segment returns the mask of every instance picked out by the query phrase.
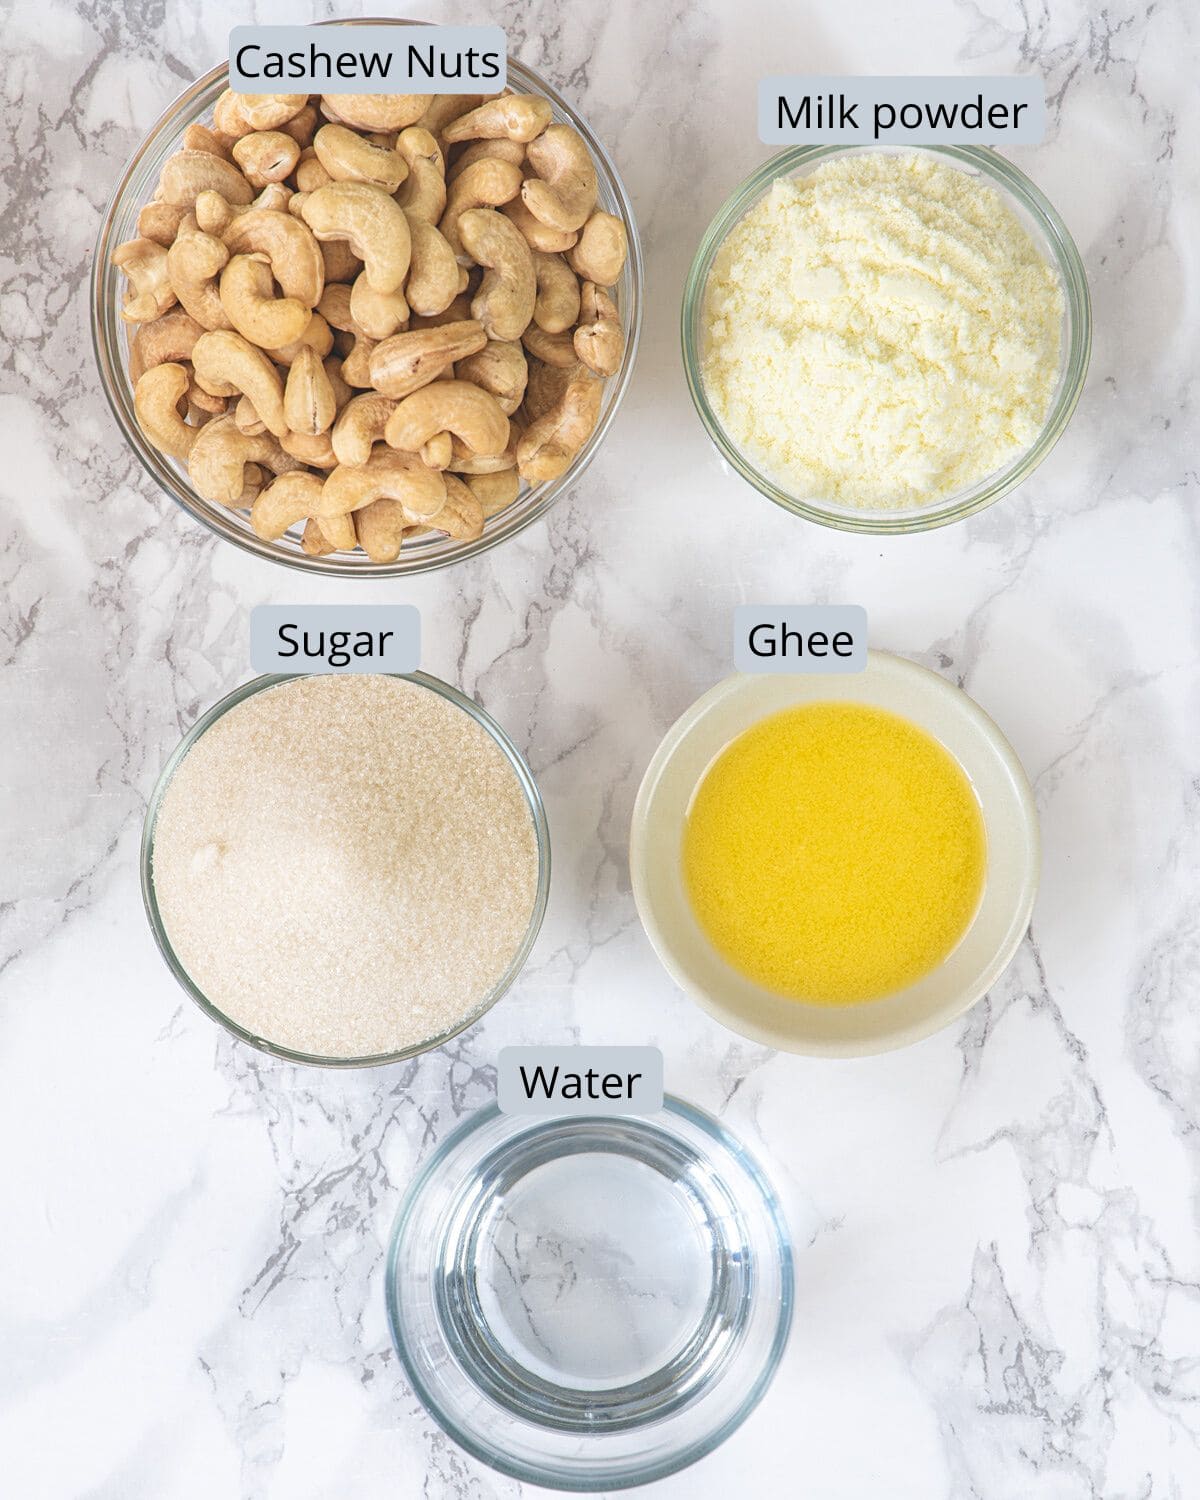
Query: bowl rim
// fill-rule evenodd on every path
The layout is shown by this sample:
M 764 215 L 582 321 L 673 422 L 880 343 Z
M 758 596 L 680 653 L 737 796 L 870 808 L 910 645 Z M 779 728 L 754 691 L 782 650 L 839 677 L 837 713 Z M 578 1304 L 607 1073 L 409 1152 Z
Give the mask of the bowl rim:
M 1086 382 L 1092 342 L 1091 298 L 1082 258 L 1068 227 L 1047 197 L 1023 171 L 990 147 L 940 145 L 910 146 L 846 143 L 792 147 L 769 158 L 735 188 L 712 219 L 693 258 L 685 283 L 680 324 L 683 361 L 688 390 L 704 429 L 724 460 L 760 493 L 794 515 L 839 530 L 877 535 L 917 534 L 956 522 L 985 509 L 1024 482 L 1055 447 L 1073 415 Z M 753 464 L 725 432 L 705 392 L 700 356 L 704 297 L 713 261 L 731 230 L 778 177 L 801 175 L 829 157 L 852 154 L 914 154 L 938 156 L 982 175 L 1033 220 L 1048 247 L 1063 290 L 1065 326 L 1058 385 L 1039 433 L 1030 446 L 1003 468 L 972 487 L 919 510 L 858 510 L 791 494 Z
M 258 693 L 313 676 L 346 674 L 280 673 L 259 675 L 236 687 L 211 706 L 184 734 L 162 768 L 146 806 L 139 852 L 139 877 L 144 910 L 160 954 L 177 982 L 206 1015 L 238 1039 L 258 1051 L 294 1064 L 332 1069 L 347 1069 L 386 1066 L 437 1049 L 475 1024 L 503 997 L 523 970 L 543 924 L 549 896 L 551 873 L 551 848 L 548 822 L 541 794 L 521 750 L 486 710 L 458 689 L 431 674 L 420 672 L 370 674 L 397 678 L 433 692 L 469 715 L 496 743 L 517 775 L 534 828 L 538 863 L 536 888 L 527 929 L 505 972 L 488 993 L 460 1022 L 432 1038 L 392 1052 L 356 1057 L 330 1057 L 292 1049 L 255 1034 L 225 1014 L 195 983 L 175 952 L 160 911 L 154 887 L 153 860 L 157 818 L 172 778 L 194 745 L 223 715 Z
M 473 559 L 512 538 L 540 519 L 575 484 L 594 460 L 622 405 L 635 368 L 643 324 L 644 261 L 638 228 L 628 190 L 609 152 L 581 114 L 533 68 L 510 56 L 507 61 L 510 76 L 544 97 L 583 135 L 625 225 L 628 243 L 627 263 L 621 274 L 626 287 L 620 308 L 626 338 L 621 368 L 604 382 L 604 405 L 597 425 L 583 450 L 562 476 L 532 487 L 496 517 L 479 538 L 464 543 L 445 538 L 424 549 L 415 548 L 391 563 L 374 563 L 354 553 L 315 557 L 258 537 L 248 528 L 225 518 L 217 504 L 207 513 L 173 463 L 147 443 L 135 419 L 132 391 L 118 337 L 121 326 L 114 296 L 108 295 L 116 277 L 109 259 L 115 240 L 116 218 L 142 161 L 170 129 L 205 112 L 195 102 L 226 84 L 228 77 L 228 59 L 218 63 L 184 89 L 166 106 L 126 161 L 108 197 L 93 248 L 91 273 L 88 279 L 90 331 L 93 357 L 105 398 L 127 445 L 143 469 L 179 508 L 213 534 L 255 556 L 305 573 L 344 578 L 412 577 Z M 311 25 L 423 25 L 435 23 L 404 18 L 367 16 L 316 21 Z
M 933 670 L 900 655 L 869 649 L 866 673 L 846 677 L 811 674 L 731 674 L 704 693 L 671 725 L 657 747 L 639 785 L 631 821 L 629 855 L 631 886 L 637 912 L 652 948 L 673 982 L 708 1014 L 734 1033 L 775 1049 L 809 1057 L 856 1058 L 897 1050 L 944 1030 L 981 1000 L 1008 968 L 1028 930 L 1039 886 L 1041 851 L 1040 827 L 1030 781 L 1013 747 L 998 726 L 971 696 Z M 952 703 L 978 744 L 987 749 L 1005 769 L 1013 790 L 1021 845 L 1021 872 L 1003 937 L 990 960 L 961 991 L 926 1014 L 873 1037 L 786 1036 L 721 999 L 695 981 L 658 921 L 657 906 L 648 871 L 648 847 L 654 836 L 663 837 L 655 803 L 665 772 L 714 706 L 734 694 L 770 693 L 784 675 L 818 686 L 815 698 L 799 698 L 794 706 L 811 701 L 840 701 L 839 683 L 866 679 L 867 673 L 904 680 L 927 701 L 937 698 Z M 937 738 L 916 714 L 890 708 Z M 754 723 L 778 709 L 775 705 L 762 711 Z M 885 1004 L 896 995 L 862 1005 Z M 798 1008 L 809 1009 L 802 1000 L 793 1002 Z

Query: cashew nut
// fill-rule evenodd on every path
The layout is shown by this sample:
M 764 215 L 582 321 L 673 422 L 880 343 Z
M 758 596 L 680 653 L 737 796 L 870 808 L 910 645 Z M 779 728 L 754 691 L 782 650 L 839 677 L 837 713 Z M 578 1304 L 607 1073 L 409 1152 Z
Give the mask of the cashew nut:
M 235 422 L 239 431 L 245 434 L 255 436 L 266 432 L 266 424 L 262 421 L 249 398 L 243 395 L 238 400 L 233 413 Z
M 420 448 L 420 460 L 429 468 L 440 472 L 447 469 L 453 457 L 453 437 L 448 431 L 436 434 Z
M 510 416 L 521 406 L 528 379 L 528 363 L 520 343 L 491 340 L 479 351 L 457 361 L 455 365 L 456 378 L 467 380 L 492 394 L 504 412 Z
M 265 349 L 281 347 L 301 338 L 312 314 L 308 306 L 294 298 L 274 296 L 274 282 L 267 256 L 257 252 L 249 255 L 233 255 L 221 273 L 219 291 L 221 303 L 234 329 L 253 344 Z
M 188 210 L 181 205 L 171 205 L 155 199 L 140 209 L 137 220 L 138 236 L 155 242 L 166 248 L 171 245 Z
M 234 219 L 223 233 L 224 244 L 232 255 L 260 252 L 269 261 L 272 274 L 286 297 L 294 298 L 311 309 L 319 302 L 324 285 L 324 264 L 319 247 L 307 225 L 287 212 L 277 209 L 253 208 Z
M 412 310 L 421 315 L 434 315 L 445 310 L 460 290 L 460 268 L 453 249 L 445 238 L 433 224 L 405 210 L 409 223 L 411 239 L 411 262 L 405 286 L 405 295 Z
M 561 255 L 536 252 L 533 256 L 537 283 L 537 297 L 534 310 L 534 320 L 538 327 L 548 333 L 560 333 L 573 326 L 579 317 L 580 307 L 580 287 L 576 276 Z
M 537 175 L 526 179 L 522 187 L 522 199 L 534 217 L 551 228 L 563 232 L 579 231 L 594 208 L 597 195 L 596 170 L 586 143 L 571 126 L 552 124 L 527 147 L 527 159 Z
M 479 503 L 485 520 L 505 509 L 517 499 L 521 483 L 520 477 L 515 467 L 490 473 L 469 475 L 465 482 Z
M 478 107 L 484 100 L 484 95 L 434 94 L 417 124 L 435 137 L 440 135 L 450 122 Z
M 333 344 L 333 335 L 328 325 L 318 312 L 313 312 L 303 334 L 300 339 L 281 347 L 267 351 L 273 361 L 277 364 L 289 366 L 300 352 L 305 348 L 311 348 L 323 359 L 330 354 Z
M 552 119 L 552 110 L 548 101 L 534 94 L 511 94 L 498 97 L 451 121 L 443 128 L 442 137 L 448 143 L 480 138 L 495 139 L 504 137 L 523 142 L 530 142 L 549 126 Z
M 394 563 L 400 555 L 405 535 L 411 528 L 402 504 L 396 500 L 381 498 L 354 512 L 353 518 L 357 543 L 373 563 Z
M 385 339 L 406 327 L 409 316 L 409 307 L 402 290 L 382 294 L 371 288 L 365 269 L 352 284 L 350 296 L 350 311 L 354 326 L 368 337 L 375 340 Z
M 331 123 L 324 126 L 317 132 L 313 144 L 318 160 L 333 181 L 353 181 L 371 184 L 390 194 L 394 193 L 407 176 L 408 168 L 402 156 L 394 150 L 374 145 L 357 132 L 345 126 Z
M 259 493 L 250 510 L 250 524 L 256 534 L 265 540 L 276 540 L 299 522 L 315 515 L 320 508 L 324 482 L 319 476 L 303 471 L 297 471 L 280 476 Z
M 627 231 L 622 220 L 602 210 L 596 210 L 588 219 L 580 232 L 577 244 L 567 252 L 567 262 L 580 278 L 605 287 L 614 285 L 620 277 L 626 258 L 628 245 Z
M 309 525 L 317 529 L 331 550 L 353 550 L 357 544 L 357 540 L 354 513 L 343 513 L 336 516 L 314 517 L 306 524 L 306 532 Z
M 484 527 L 484 515 L 481 503 L 467 484 L 452 473 L 446 473 L 444 477 L 446 488 L 446 504 L 428 523 L 431 528 L 440 529 L 455 540 L 473 540 L 482 534 Z
M 297 198 L 331 182 L 332 178 L 317 158 L 314 148 L 309 147 L 301 155 L 295 171 L 295 180 L 297 192 L 289 202 L 289 212 L 293 207 Z M 298 205 L 294 212 L 299 213 Z
M 190 362 L 192 349 L 198 337 L 204 332 L 204 328 L 183 309 L 176 307 L 154 321 L 139 324 L 130 346 L 129 372 L 131 380 L 135 385 L 143 372 L 165 362 Z
M 414 453 L 401 452 L 378 443 L 363 465 L 340 465 L 328 475 L 322 500 L 328 514 L 359 510 L 380 498 L 396 500 L 402 505 L 410 523 L 422 523 L 437 513 L 445 503 L 445 483 L 442 475 L 426 468 Z
M 295 139 L 303 151 L 311 147 L 320 118 L 312 103 L 308 102 L 298 113 L 278 126 L 281 131 Z
M 574 333 L 573 346 L 580 360 L 590 369 L 601 376 L 610 376 L 619 369 L 624 350 L 624 336 L 616 306 L 606 291 L 588 281 L 582 289 L 580 322 Z
M 337 466 L 338 459 L 333 449 L 329 432 L 326 431 L 315 435 L 295 432 L 290 432 L 279 440 L 284 451 L 307 465 L 324 470 L 331 470 Z
M 368 282 L 375 291 L 387 293 L 401 289 L 410 264 L 411 242 L 408 221 L 396 201 L 376 186 L 358 182 L 335 182 L 313 192 L 302 205 L 302 218 L 319 240 L 344 239 L 362 260 Z
M 318 557 L 330 555 L 340 549 L 326 534 L 323 524 L 314 518 L 308 518 L 305 523 L 301 539 L 301 549 L 306 555 Z M 356 543 L 356 534 L 351 517 L 350 519 L 350 545 L 351 549 Z
M 311 347 L 305 347 L 298 352 L 289 370 L 284 389 L 284 417 L 291 433 L 305 434 L 314 436 L 326 432 L 332 425 L 336 415 L 336 403 L 334 391 L 321 359 Z
M 120 244 L 112 254 L 112 263 L 124 271 L 131 285 L 121 308 L 121 317 L 128 322 L 151 322 L 163 315 L 177 300 L 177 292 L 171 281 L 168 264 L 169 251 L 153 239 L 140 238 Z
M 577 243 L 578 235 L 575 231 L 560 231 L 543 223 L 533 215 L 522 198 L 505 204 L 502 210 L 521 232 L 533 250 L 548 253 L 559 253 L 568 251 Z
M 339 463 L 359 467 L 369 460 L 374 443 L 383 441 L 386 425 L 396 406 L 397 402 L 373 391 L 351 398 L 338 416 L 332 431 L 332 447 Z
M 189 378 L 187 370 L 179 363 L 165 362 L 145 371 L 137 381 L 135 391 L 135 410 L 140 427 L 151 444 L 169 457 L 182 460 L 187 458 L 201 429 L 188 426 L 179 413 L 179 403 L 187 393 Z
M 182 223 L 177 237 L 166 254 L 166 266 L 171 285 L 180 302 L 191 316 L 207 330 L 227 328 L 232 326 L 220 300 L 217 277 L 228 261 L 229 253 L 222 240 L 198 230 L 194 215 L 189 214 Z
M 501 453 L 508 444 L 509 420 L 494 397 L 479 387 L 464 381 L 434 381 L 401 400 L 388 420 L 385 431 L 386 442 L 392 447 L 415 453 L 436 434 L 447 431 L 461 439 L 475 454 L 487 456 Z
M 368 131 L 397 131 L 417 122 L 425 112 L 433 96 L 417 94 L 338 94 L 322 96 L 322 105 L 335 120 Z
M 478 454 L 458 438 L 453 439 L 451 461 L 447 467 L 448 471 L 459 475 L 476 476 L 515 469 L 517 462 L 517 445 L 520 435 L 515 418 L 510 420 L 509 442 L 502 451 L 496 454 L 484 455 Z
M 450 365 L 484 348 L 487 343 L 486 333 L 479 321 L 468 319 L 461 321 L 395 335 L 379 344 L 370 354 L 368 379 L 363 383 L 372 385 L 384 395 L 396 399 L 402 398 L 435 380 Z
M 234 163 L 210 152 L 181 150 L 167 159 L 163 166 L 160 178 L 160 189 L 163 202 L 192 209 L 200 192 L 216 191 L 231 205 L 248 205 L 254 197 L 254 189 Z
M 342 362 L 342 377 L 349 386 L 360 388 L 370 388 L 374 383 L 370 370 L 370 360 L 377 343 L 357 331 L 351 335 L 354 341 L 352 349 L 345 356 Z
M 283 384 L 271 358 L 235 331 L 216 331 L 204 334 L 195 344 L 192 354 L 193 364 L 198 381 L 215 395 L 229 394 L 231 388 L 248 396 L 256 411 L 271 433 L 279 438 L 289 430 L 283 407 Z
M 292 137 L 277 131 L 257 131 L 240 138 L 232 148 L 233 158 L 253 188 L 260 190 L 270 183 L 282 182 L 294 169 L 299 159 L 300 147 Z
M 532 356 L 546 365 L 559 369 L 573 367 L 578 361 L 578 356 L 574 347 L 572 330 L 551 334 L 541 329 L 535 324 L 531 324 L 523 333 L 522 342 Z
M 231 155 L 223 140 L 211 130 L 199 123 L 193 123 L 186 128 L 181 139 L 181 149 L 191 151 L 205 151 L 228 160 Z
M 286 473 L 299 467 L 298 461 L 287 455 L 269 434 L 254 436 L 239 432 L 232 416 L 217 416 L 199 430 L 188 459 L 188 473 L 194 488 L 205 499 L 231 506 L 240 505 L 246 486 L 246 465 L 261 464 L 276 473 Z
M 411 224 L 414 219 L 421 219 L 433 225 L 437 225 L 445 208 L 446 198 L 445 161 L 435 137 L 429 130 L 420 126 L 411 126 L 400 132 L 395 148 L 406 165 L 408 174 L 396 195 L 397 201 L 407 214 Z
M 446 174 L 446 182 L 451 182 L 470 166 L 484 158 L 500 159 L 521 168 L 525 160 L 525 145 L 521 142 L 502 138 L 493 140 L 482 139 L 466 146 L 455 157 Z
M 599 419 L 603 385 L 588 372 L 580 371 L 573 375 L 559 400 L 545 412 L 533 420 L 517 443 L 517 464 L 520 476 L 532 485 L 557 479 L 566 471 L 592 434 Z
M 458 230 L 464 248 L 475 262 L 488 269 L 472 302 L 472 314 L 483 325 L 489 339 L 518 340 L 532 321 L 536 296 L 536 279 L 532 253 L 523 236 L 511 222 L 494 209 L 469 209 L 458 218 Z
M 227 87 L 218 98 L 214 106 L 213 121 L 215 129 L 223 138 L 236 139 L 256 129 L 243 112 L 240 105 L 241 96 Z
M 511 202 L 520 193 L 522 178 L 520 168 L 491 156 L 476 162 L 459 176 L 449 187 L 445 209 L 438 226 L 461 263 L 468 264 L 470 259 L 459 238 L 458 224 L 462 213 L 478 207 L 493 207 Z
M 256 94 L 231 92 L 232 105 L 240 117 L 255 131 L 274 130 L 299 115 L 309 104 L 308 94 Z

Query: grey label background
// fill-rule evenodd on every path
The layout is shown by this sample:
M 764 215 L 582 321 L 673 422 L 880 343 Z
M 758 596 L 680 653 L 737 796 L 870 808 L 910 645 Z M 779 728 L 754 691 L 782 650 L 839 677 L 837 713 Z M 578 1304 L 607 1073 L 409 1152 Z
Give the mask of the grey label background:
M 501 1112 L 517 1115 L 615 1115 L 650 1114 L 663 1108 L 663 1058 L 659 1049 L 647 1046 L 570 1046 L 548 1047 L 523 1046 L 501 1048 L 497 1061 L 497 1102 Z M 632 1098 L 607 1099 L 547 1100 L 540 1088 L 532 1099 L 527 1098 L 519 1072 L 523 1066 L 528 1073 L 538 1066 L 548 1076 L 556 1066 L 563 1072 L 585 1074 L 590 1068 L 600 1075 L 641 1073 L 642 1077 L 633 1084 Z
M 378 93 L 496 93 L 505 88 L 507 59 L 505 32 L 499 26 L 366 26 L 246 25 L 232 28 L 229 40 L 229 82 L 232 89 L 243 92 Z M 311 46 L 335 59 L 339 53 L 374 54 L 392 58 L 386 78 L 375 71 L 368 80 L 360 71 L 348 78 L 307 72 L 278 79 L 247 76 L 239 71 L 236 61 L 240 47 L 258 44 L 263 50 L 253 60 L 260 67 L 268 53 L 300 53 L 307 63 Z M 493 79 L 470 79 L 464 72 L 457 78 L 427 78 L 423 72 L 409 73 L 408 45 L 436 48 L 438 58 L 464 53 L 469 47 L 499 54 L 499 75 Z
M 823 143 L 917 144 L 963 144 L 995 142 L 1037 144 L 1044 139 L 1046 125 L 1045 86 L 1041 77 L 831 77 L 775 76 L 760 80 L 758 95 L 758 133 L 764 144 Z M 836 97 L 841 94 L 848 104 L 857 104 L 857 128 L 789 126 L 786 119 L 780 127 L 778 101 L 782 93 L 794 115 L 805 95 L 812 96 L 814 112 L 817 97 L 831 94 Z M 961 125 L 934 127 L 925 123 L 909 129 L 899 125 L 900 107 L 907 103 L 932 106 L 973 103 L 983 95 L 983 127 L 965 130 Z M 1011 106 L 1025 104 L 1017 126 L 998 130 L 987 125 L 987 107 L 992 104 L 1003 104 Z M 897 114 L 894 128 L 876 135 L 874 115 L 875 105 L 893 105 Z
M 867 614 L 865 608 L 853 605 L 759 606 L 735 606 L 733 614 L 734 642 L 733 656 L 736 670 L 747 673 L 806 674 L 847 674 L 864 671 L 867 660 Z M 785 624 L 803 635 L 805 644 L 804 655 L 761 657 L 752 653 L 748 640 L 755 626 L 767 624 L 778 628 Z M 823 657 L 808 656 L 807 645 L 810 632 L 823 632 L 827 638 L 829 655 Z M 831 644 L 837 633 L 850 633 L 854 639 L 850 656 L 833 655 Z
M 414 605 L 333 605 L 285 606 L 254 606 L 250 616 L 250 652 L 252 669 L 260 673 L 340 673 L 414 672 L 420 661 L 420 613 Z M 336 667 L 299 653 L 281 657 L 278 630 L 283 624 L 295 624 L 297 638 L 302 641 L 304 631 L 325 633 L 327 650 L 329 632 L 389 631 L 394 634 L 385 644 L 383 655 L 352 659 L 349 665 Z

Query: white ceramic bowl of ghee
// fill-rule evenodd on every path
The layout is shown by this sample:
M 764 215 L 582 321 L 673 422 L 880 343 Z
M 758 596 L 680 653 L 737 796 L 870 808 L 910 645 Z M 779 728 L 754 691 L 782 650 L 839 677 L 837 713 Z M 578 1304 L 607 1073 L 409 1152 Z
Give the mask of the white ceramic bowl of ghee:
M 994 722 L 963 691 L 931 671 L 900 657 L 872 650 L 863 673 L 840 675 L 737 675 L 724 680 L 695 702 L 667 733 L 647 768 L 636 800 L 630 838 L 630 870 L 635 901 L 650 942 L 675 982 L 724 1026 L 759 1043 L 802 1055 L 843 1057 L 868 1055 L 908 1045 L 948 1025 L 984 995 L 1009 965 L 1028 927 L 1038 886 L 1041 853 L 1038 824 L 1030 783 L 1013 749 Z M 913 984 L 881 999 L 842 1005 L 813 1004 L 769 991 L 731 966 L 710 942 L 693 913 L 683 876 L 682 843 L 686 817 L 694 794 L 716 757 L 737 737 L 771 714 L 806 704 L 833 701 L 857 703 L 888 711 L 919 727 L 941 744 L 966 774 L 978 801 L 987 842 L 984 890 L 972 923 L 944 962 Z

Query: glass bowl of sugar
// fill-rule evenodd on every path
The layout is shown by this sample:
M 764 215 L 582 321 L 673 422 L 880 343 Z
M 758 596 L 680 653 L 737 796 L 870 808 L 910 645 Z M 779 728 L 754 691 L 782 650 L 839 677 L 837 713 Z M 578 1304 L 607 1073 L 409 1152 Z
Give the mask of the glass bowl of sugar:
M 474 702 L 438 678 L 418 673 L 262 676 L 236 689 L 199 719 L 170 757 L 149 802 L 141 851 L 142 891 L 153 934 L 173 975 L 205 1013 L 247 1044 L 295 1063 L 356 1068 L 394 1062 L 439 1046 L 478 1020 L 510 987 L 530 954 L 544 915 L 550 882 L 549 835 L 542 801 L 524 758 L 502 729 Z
M 1085 382 L 1091 343 L 1090 300 L 1081 258 L 1063 219 L 1029 178 L 992 149 L 967 147 L 905 148 L 818 146 L 789 149 L 771 159 L 737 188 L 707 229 L 686 280 L 681 339 L 687 380 L 698 414 L 722 458 L 760 492 L 794 514 L 839 529 L 880 534 L 922 531 L 965 518 L 990 505 L 1028 478 L 1064 432 Z

